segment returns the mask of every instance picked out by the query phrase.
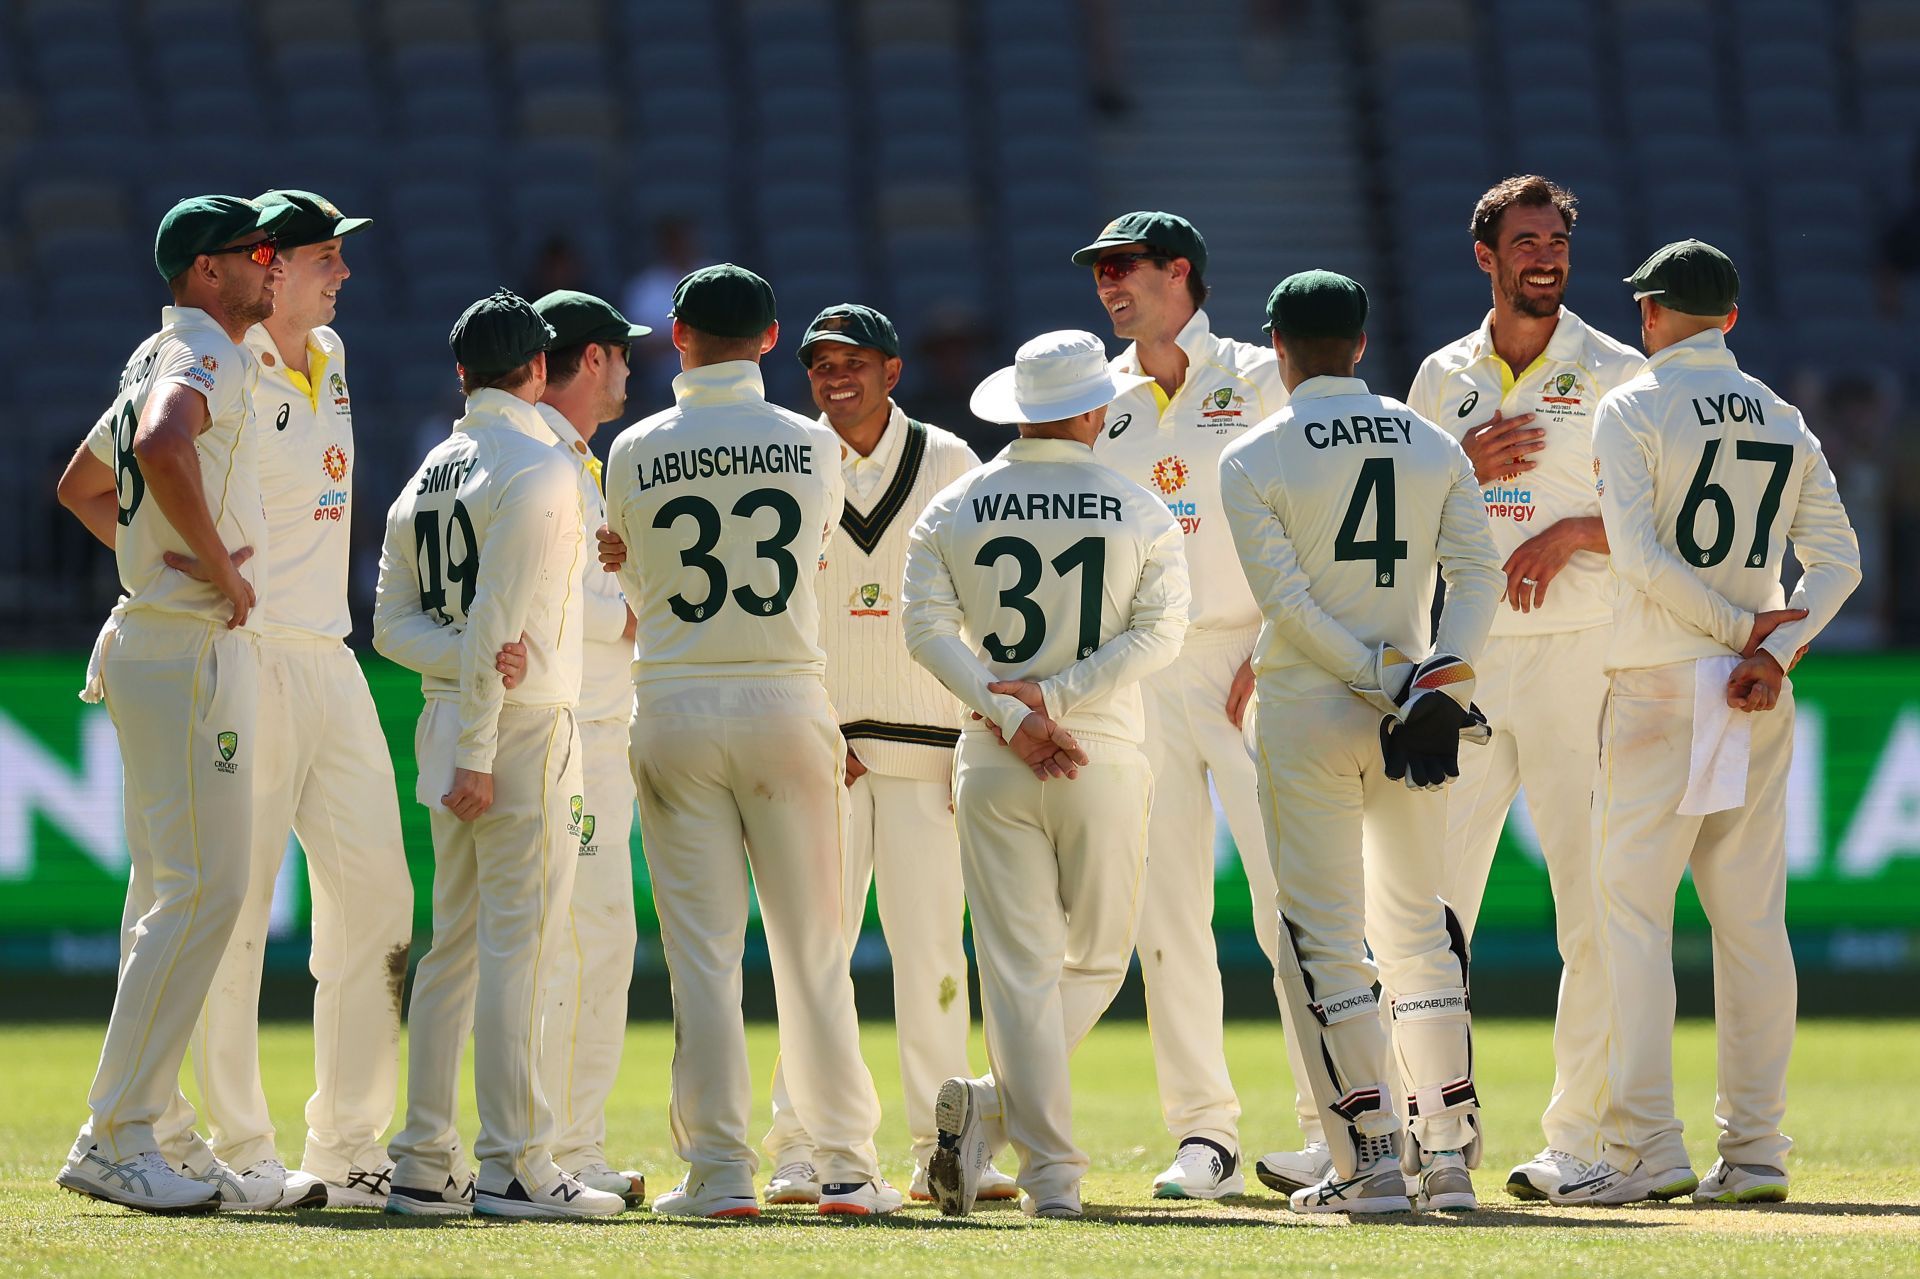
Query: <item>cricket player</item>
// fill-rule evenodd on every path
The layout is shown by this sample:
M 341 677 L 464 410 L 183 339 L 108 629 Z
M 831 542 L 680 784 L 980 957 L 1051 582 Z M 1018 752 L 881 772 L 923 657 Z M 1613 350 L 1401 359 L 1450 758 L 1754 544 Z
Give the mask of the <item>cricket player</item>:
M 773 291 L 761 277 L 731 263 L 692 271 L 674 291 L 672 336 L 684 370 L 674 381 L 676 405 L 621 432 L 609 453 L 607 496 L 609 532 L 630 550 L 619 579 L 638 616 L 635 707 L 630 755 L 676 1011 L 670 1111 L 675 1151 L 690 1164 L 683 1182 L 653 1203 L 656 1214 L 709 1217 L 757 1216 L 753 1178 L 759 1164 L 746 1136 L 752 1096 L 740 1001 L 749 886 L 758 895 L 779 1005 L 785 1082 L 797 1116 L 816 1148 L 820 1214 L 879 1215 L 897 1210 L 902 1198 L 878 1173 L 873 1141 L 880 1108 L 861 1053 L 842 915 L 843 745 L 823 683 L 818 566 L 843 507 L 839 441 L 829 428 L 766 403 L 758 361 L 779 338 Z
M 578 712 L 584 781 L 577 868 L 563 936 L 547 983 L 543 1011 L 542 1082 L 557 1125 L 552 1157 L 560 1167 L 591 1188 L 621 1195 L 632 1206 L 645 1198 L 644 1178 L 635 1170 L 615 1170 L 606 1158 L 605 1107 L 619 1073 L 636 942 L 630 835 L 635 801 L 627 753 L 628 723 L 631 716 L 635 621 L 614 576 L 588 564 L 584 574 L 582 682 Z M 581 495 L 583 547 L 606 519 L 600 463 L 588 446 L 601 423 L 618 419 L 625 406 L 631 344 L 652 328 L 631 323 L 606 300 L 564 289 L 546 294 L 533 307 L 555 333 L 547 357 L 547 385 L 536 410 L 571 463 Z
M 269 590 L 252 396 L 259 369 L 241 341 L 249 328 L 272 314 L 283 272 L 271 234 L 293 209 L 219 194 L 182 200 L 164 215 L 155 240 L 154 263 L 173 295 L 158 332 L 135 349 L 121 376 L 118 392 L 60 478 L 59 497 L 114 553 L 124 591 L 93 650 L 83 700 L 105 701 L 115 726 L 124 772 L 126 834 L 132 869 L 122 927 L 122 953 L 115 1002 L 89 1098 L 90 1113 L 56 1181 L 77 1193 L 154 1213 L 277 1208 L 285 1185 L 244 1181 L 191 1132 L 193 1117 L 176 1083 L 192 1030 L 247 896 L 257 727 L 257 601 Z M 197 575 L 169 566 L 169 551 L 198 561 Z
M 1472 706 L 1472 657 L 1485 638 L 1499 594 L 1499 562 L 1470 463 L 1454 439 L 1398 402 L 1371 394 L 1353 370 L 1365 349 L 1366 294 L 1358 283 L 1329 271 L 1308 271 L 1283 279 L 1268 299 L 1269 322 L 1291 404 L 1225 452 L 1221 465 L 1222 498 L 1243 565 L 1265 618 L 1256 657 L 1261 798 L 1276 866 L 1282 946 L 1275 973 L 1295 1079 L 1319 1109 L 1334 1166 L 1321 1181 L 1291 1194 L 1296 1212 L 1380 1213 L 1409 1210 L 1408 1182 L 1417 1176 L 1419 1206 L 1450 1211 L 1476 1207 L 1470 1175 L 1481 1145 L 1473 1077 L 1466 943 L 1460 925 L 1440 897 L 1444 797 L 1430 793 L 1455 775 L 1462 734 L 1484 737 L 1484 722 Z M 1375 962 L 1392 1011 L 1393 1064 L 1373 992 Z M 1428 640 L 1436 569 L 1447 578 L 1447 597 L 1435 640 Z M 1400 1078 L 1411 1125 L 1403 1177 Z
M 544 391 L 551 330 L 526 301 L 503 290 L 466 308 L 449 335 L 467 403 L 448 440 L 432 449 L 389 511 L 376 600 L 374 646 L 390 659 L 421 673 L 425 703 L 417 729 L 418 799 L 429 809 L 435 848 L 433 944 L 416 971 L 411 1009 L 407 1124 L 389 1146 L 396 1165 L 386 1210 L 407 1215 L 557 1218 L 614 1215 L 626 1207 L 623 1197 L 588 1187 L 554 1163 L 554 1120 L 539 1077 L 542 994 L 564 934 L 578 852 L 583 799 L 581 748 L 574 715 L 581 679 L 583 521 L 576 466 L 559 453 L 535 406 Z M 471 1030 L 480 1124 L 477 1180 L 460 1148 L 456 1126 L 460 1057 Z M 526 644 L 525 672 L 510 689 L 496 675 L 497 653 L 510 641 Z
M 1594 430 L 1600 501 L 1619 591 L 1606 664 L 1609 680 L 1592 819 L 1599 956 L 1609 996 L 1608 1069 L 1596 1103 L 1604 1144 L 1601 1160 L 1552 1192 L 1553 1202 L 1612 1204 L 1685 1195 L 1706 1203 L 1786 1200 L 1788 1138 L 1781 1132 L 1796 1011 L 1796 979 L 1785 922 L 1785 795 L 1793 742 L 1794 704 L 1787 673 L 1861 580 L 1857 542 L 1821 448 L 1796 409 L 1740 370 L 1723 337 L 1738 317 L 1739 274 L 1724 253 L 1695 239 L 1659 249 L 1630 276 L 1649 359 L 1642 372 L 1601 399 Z M 1688 870 L 1712 927 L 1718 1056 L 1718 1160 L 1703 1181 L 1692 1172 L 1673 1101 L 1671 940 L 1674 893 Z M 1790 600 L 1783 598 L 1781 571 L 1789 538 L 1803 571 Z
M 961 478 L 938 495 L 911 533 L 904 592 L 909 652 L 973 712 L 958 749 L 955 797 L 965 885 L 980 968 L 990 1075 L 946 1080 L 935 1099 L 938 1142 L 928 1181 L 943 1213 L 964 1216 L 973 1208 L 989 1153 L 1004 1137 L 1019 1155 L 1023 1209 L 1031 1216 L 1078 1219 L 1088 1156 L 1072 1142 L 1069 1057 L 1111 1002 L 1125 975 L 1141 908 L 1153 776 L 1140 747 L 1145 725 L 1138 682 L 1167 666 L 1180 650 L 1190 598 L 1178 524 L 1157 497 L 1098 462 L 1092 448 L 1113 399 L 1144 380 L 1110 370 L 1098 337 L 1066 330 L 1037 336 L 975 390 L 971 409 L 984 420 L 1017 424 L 1022 435 L 991 463 Z
M 282 1184 L 282 1207 L 383 1207 L 391 1170 L 381 1143 L 396 1103 L 401 989 L 412 931 L 412 900 L 388 750 L 364 676 L 344 638 L 351 628 L 347 597 L 354 440 L 343 343 L 329 326 L 345 279 L 344 237 L 367 226 L 309 191 L 266 192 L 258 202 L 292 207 L 274 233 L 285 275 L 273 314 L 247 331 L 245 345 L 259 368 L 252 395 L 268 541 L 264 559 L 274 590 L 258 606 L 260 719 L 275 730 L 256 736 L 252 854 L 248 894 L 193 1038 L 193 1061 L 215 1150 L 249 1182 Z M 261 967 L 273 894 L 291 828 L 301 838 L 312 892 L 316 1088 L 307 1105 L 308 1130 L 301 1170 L 290 1174 L 279 1159 L 260 1073 L 257 1031 Z M 170 551 L 165 559 L 175 569 L 197 574 L 199 562 Z M 187 1135 L 163 1133 L 163 1146 Z
M 1222 991 L 1212 926 L 1214 898 L 1214 820 L 1209 778 L 1217 791 L 1250 885 L 1256 935 L 1270 963 L 1275 953 L 1276 920 L 1264 906 L 1275 892 L 1259 814 L 1256 775 L 1242 730 L 1254 684 L 1250 661 L 1261 620 L 1221 512 L 1218 484 L 1219 453 L 1288 401 L 1272 350 L 1214 335 L 1205 311 L 1207 252 L 1202 236 L 1184 217 L 1144 210 L 1117 218 L 1071 260 L 1088 267 L 1117 336 L 1133 341 L 1112 363 L 1116 372 L 1145 379 L 1113 401 L 1095 448 L 1097 458 L 1164 500 L 1181 527 L 1194 599 L 1185 643 L 1172 667 L 1143 686 L 1146 711 L 1145 751 L 1155 778 L 1146 891 L 1137 940 L 1163 1117 L 1178 1146 L 1174 1162 L 1153 1182 L 1155 1197 L 1215 1199 L 1245 1190 L 1238 1135 L 1240 1109 L 1225 1059 Z M 1312 1111 L 1301 1103 L 1302 1125 L 1314 1136 Z
M 839 436 L 845 498 L 821 576 L 826 685 L 846 742 L 848 822 L 842 921 L 849 950 L 857 942 L 871 882 L 891 957 L 900 1069 L 914 1164 L 909 1196 L 930 1201 L 925 1169 L 936 1147 L 933 1098 L 943 1079 L 969 1073 L 967 1047 L 971 1013 L 962 933 L 965 909 L 951 782 L 961 709 L 950 693 L 907 654 L 899 592 L 904 577 L 909 531 L 935 495 L 980 462 L 959 436 L 908 417 L 891 397 L 903 368 L 897 332 L 886 315 L 858 303 L 827 307 L 809 324 L 798 349 L 821 421 Z M 811 1141 L 787 1098 L 783 1071 L 776 1067 L 773 1088 L 774 1124 L 764 1144 L 776 1169 L 765 1196 L 770 1204 L 819 1201 Z M 1011 1178 L 990 1167 L 981 1181 L 985 1198 L 1008 1199 L 1018 1196 Z
M 1600 397 L 1640 369 L 1641 354 L 1594 329 L 1562 305 L 1570 267 L 1570 241 L 1577 213 L 1573 195 L 1539 175 L 1508 177 L 1481 197 L 1470 220 L 1476 260 L 1492 283 L 1492 307 L 1478 330 L 1427 357 L 1406 399 L 1411 409 L 1459 438 L 1475 470 L 1507 579 L 1504 605 L 1475 664 L 1477 701 L 1493 723 L 1489 749 L 1464 752 L 1460 779 L 1447 790 L 1446 870 L 1442 892 L 1471 940 L 1491 863 L 1509 809 L 1522 784 L 1549 874 L 1563 971 L 1554 1034 L 1555 1082 L 1542 1122 L 1547 1147 L 1508 1174 L 1509 1193 L 1539 1200 L 1598 1156 L 1597 1117 L 1590 1108 L 1605 1061 L 1605 987 L 1596 959 L 1589 863 L 1590 798 L 1614 591 L 1593 481 L 1592 422 Z

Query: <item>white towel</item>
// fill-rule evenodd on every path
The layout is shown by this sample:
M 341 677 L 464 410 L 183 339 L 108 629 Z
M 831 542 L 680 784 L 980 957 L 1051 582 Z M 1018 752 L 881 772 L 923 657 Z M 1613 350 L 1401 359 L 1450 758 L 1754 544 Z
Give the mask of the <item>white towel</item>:
M 1727 705 L 1727 678 L 1741 659 L 1733 655 L 1698 659 L 1695 665 L 1695 694 L 1688 784 L 1677 810 L 1681 816 L 1705 815 L 1742 806 L 1745 800 L 1751 742 L 1751 714 Z
M 431 811 L 447 812 L 440 799 L 452 788 L 460 729 L 458 704 L 444 701 L 429 702 L 417 738 L 417 756 L 418 776 L 416 788 L 416 800 Z
M 84 703 L 99 704 L 105 699 L 104 663 L 126 613 L 127 597 L 121 596 L 105 621 L 90 654 L 80 698 Z

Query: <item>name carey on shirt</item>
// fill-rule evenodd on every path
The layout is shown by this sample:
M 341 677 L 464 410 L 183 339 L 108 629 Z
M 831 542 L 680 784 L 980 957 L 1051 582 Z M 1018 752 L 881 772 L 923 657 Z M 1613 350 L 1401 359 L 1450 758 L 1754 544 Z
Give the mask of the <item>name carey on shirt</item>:
M 671 451 L 638 463 L 636 469 L 639 490 L 644 491 L 663 485 L 716 476 L 789 473 L 812 475 L 812 446 L 803 444 L 762 444 L 709 446 Z
M 1305 437 L 1311 448 L 1320 449 L 1355 443 L 1397 444 L 1411 442 L 1411 420 L 1403 417 L 1375 416 L 1353 414 L 1344 419 L 1335 416 L 1330 422 L 1308 421 L 1304 428 Z

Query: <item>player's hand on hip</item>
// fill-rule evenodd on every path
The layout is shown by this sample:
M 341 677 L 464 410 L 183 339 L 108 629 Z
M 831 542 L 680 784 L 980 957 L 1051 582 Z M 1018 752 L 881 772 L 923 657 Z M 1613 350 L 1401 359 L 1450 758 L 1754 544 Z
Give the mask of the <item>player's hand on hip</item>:
M 1528 413 L 1506 418 L 1497 410 L 1491 419 L 1467 431 L 1461 442 L 1480 482 L 1485 483 L 1507 478 L 1534 469 L 1537 464 L 1527 459 L 1533 453 L 1543 448 L 1546 434 L 1545 429 L 1531 427 L 1535 415 Z
M 606 572 L 614 572 L 623 566 L 627 558 L 627 549 L 626 544 L 603 523 L 596 531 L 597 550 L 602 569 Z
M 1230 720 L 1237 729 L 1243 727 L 1244 718 L 1255 689 L 1255 678 L 1250 658 L 1235 671 L 1225 709 Z
M 456 768 L 451 789 L 441 797 L 441 805 L 463 822 L 473 821 L 490 809 L 493 801 L 493 780 L 491 774 L 462 768 Z
M 1782 690 L 1786 673 L 1772 654 L 1763 651 L 1743 660 L 1730 673 L 1727 684 L 1727 702 L 1729 706 L 1747 712 L 1766 711 L 1775 708 Z
M 496 670 L 503 675 L 502 685 L 508 689 L 516 688 L 525 676 L 528 660 L 527 637 L 524 631 L 519 641 L 507 641 L 496 655 Z
M 165 551 L 162 556 L 164 563 L 169 567 L 199 581 L 219 585 L 197 558 L 172 551 Z M 231 553 L 230 560 L 232 567 L 237 570 L 239 566 L 251 559 L 254 550 L 249 546 L 244 546 Z
M 1751 658 L 1758 652 L 1759 648 L 1780 626 L 1805 619 L 1808 615 L 1807 610 L 1789 608 L 1756 613 L 1752 631 L 1740 655 L 1744 658 Z
M 846 759 L 844 777 L 844 785 L 850 788 L 858 779 L 866 774 L 869 770 L 858 758 L 850 747 L 846 753 Z

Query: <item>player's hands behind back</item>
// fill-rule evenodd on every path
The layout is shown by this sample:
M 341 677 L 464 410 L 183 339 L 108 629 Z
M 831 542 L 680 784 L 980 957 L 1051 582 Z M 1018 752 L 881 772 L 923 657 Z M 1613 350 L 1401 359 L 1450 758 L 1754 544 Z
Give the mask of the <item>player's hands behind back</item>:
M 996 738 L 1015 752 L 1041 780 L 1077 777 L 1077 767 L 1089 763 L 1089 757 L 1071 733 L 1047 715 L 1043 694 L 1037 681 L 1011 680 L 989 683 L 989 692 L 1014 697 L 1030 710 L 1010 741 L 1003 737 L 996 726 L 989 724 Z
M 1411 789 L 1438 790 L 1458 776 L 1457 752 L 1462 741 L 1485 745 L 1492 735 L 1486 717 L 1472 701 L 1475 676 L 1472 667 L 1460 657 L 1438 652 L 1416 666 L 1402 693 L 1396 697 L 1398 711 L 1381 719 L 1380 735 L 1385 773 L 1391 780 L 1404 780 Z

